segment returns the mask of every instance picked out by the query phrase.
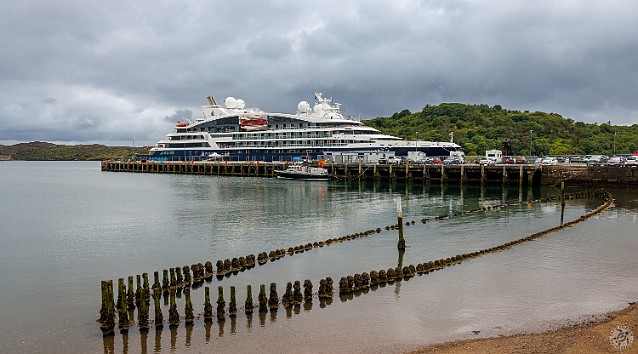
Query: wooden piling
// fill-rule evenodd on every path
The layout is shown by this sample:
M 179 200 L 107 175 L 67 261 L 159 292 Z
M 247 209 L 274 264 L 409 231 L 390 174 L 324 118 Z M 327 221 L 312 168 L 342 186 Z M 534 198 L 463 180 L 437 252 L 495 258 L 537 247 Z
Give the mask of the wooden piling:
M 189 325 L 193 323 L 194 321 L 194 314 L 193 307 L 191 301 L 190 291 L 190 287 L 186 287 L 184 290 L 185 300 L 185 324 Z
M 175 272 L 175 269 L 173 268 L 169 268 L 170 276 L 170 286 L 171 288 L 175 288 L 177 284 Z
M 308 279 L 307 278 L 304 282 L 304 295 L 303 297 L 305 302 L 311 302 L 312 300 L 312 293 L 313 287 L 312 282 Z
M 260 291 L 258 297 L 259 308 L 259 312 L 267 312 L 268 308 L 267 303 L 269 302 L 268 301 L 265 290 L 265 284 L 260 284 Z
M 398 232 L 399 232 L 398 239 L 399 237 L 397 246 L 399 250 L 405 250 L 406 246 L 404 237 L 403 232 L 402 211 L 401 201 L 400 197 L 396 199 L 397 203 L 397 214 Z
M 236 317 L 237 311 L 237 307 L 235 293 L 235 288 L 234 286 L 230 286 L 230 295 L 229 310 L 228 310 L 230 318 Z
M 251 285 L 247 285 L 247 296 L 244 307 L 245 311 L 246 314 L 250 314 L 252 313 L 254 308 L 252 296 L 252 292 Z
M 158 271 L 154 271 L 154 282 L 152 288 L 154 290 L 158 288 L 161 288 L 161 286 L 159 278 L 159 273 Z
M 210 301 L 210 291 L 209 287 L 205 287 L 205 291 L 204 312 L 204 318 L 205 322 L 211 322 L 213 318 L 212 305 Z
M 162 328 L 163 326 L 163 314 L 161 308 L 160 302 L 161 292 L 161 288 L 157 287 L 153 289 L 153 297 L 154 301 L 155 325 L 156 328 Z
M 101 282 L 102 303 L 102 307 L 100 311 L 100 327 L 102 331 L 104 336 L 109 336 L 114 335 L 115 321 L 115 316 L 112 280 L 106 280 Z
M 218 321 L 224 321 L 225 319 L 225 303 L 223 291 L 223 287 L 219 285 L 218 290 L 217 311 L 217 317 Z
M 141 330 L 144 329 L 148 329 L 149 325 L 148 319 L 149 315 L 148 303 L 146 300 L 147 295 L 145 289 L 142 287 L 139 291 L 139 295 L 140 301 L 138 312 L 138 326 Z
M 292 287 L 292 283 L 288 282 L 286 287 L 286 291 L 282 297 L 282 305 L 286 308 L 288 308 L 292 306 L 292 300 L 293 296 Z
M 300 281 L 295 281 L 293 285 L 293 297 L 292 301 L 293 305 L 296 305 L 301 304 L 303 300 L 303 296 L 301 292 L 301 286 Z
M 144 295 L 142 298 L 143 301 L 150 302 L 150 291 L 149 284 L 148 273 L 144 273 L 142 274 Z
M 141 295 L 142 282 L 141 281 L 141 277 L 138 273 L 138 275 L 136 275 L 136 283 L 137 285 L 135 293 L 135 301 L 137 306 L 140 307 Z
M 163 275 L 162 288 L 164 292 L 168 292 L 170 286 L 169 279 L 168 270 L 164 269 L 163 271 Z
M 129 276 L 128 279 L 128 283 L 127 302 L 129 310 L 134 310 L 135 308 L 135 294 L 133 290 L 133 276 Z
M 118 326 L 122 332 L 127 332 L 129 324 L 128 309 L 126 295 L 126 288 L 124 282 L 124 278 L 118 278 L 118 300 L 117 304 L 118 310 Z
M 179 321 L 180 321 L 175 299 L 175 289 L 171 289 L 169 290 L 170 294 L 170 298 L 169 317 L 169 327 L 173 328 L 179 326 Z
M 279 306 L 279 300 L 276 288 L 276 283 L 271 283 L 270 286 L 270 296 L 268 300 L 268 307 L 270 310 L 272 312 L 277 310 Z

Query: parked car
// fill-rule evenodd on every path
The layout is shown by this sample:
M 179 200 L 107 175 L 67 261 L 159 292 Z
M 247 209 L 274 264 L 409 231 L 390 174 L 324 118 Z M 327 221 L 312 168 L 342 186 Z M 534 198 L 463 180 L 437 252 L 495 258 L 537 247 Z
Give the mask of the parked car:
M 522 156 L 520 156 L 515 158 L 515 163 L 518 164 L 526 164 L 527 162 L 526 158 Z
M 460 159 L 462 158 L 454 157 L 449 157 L 443 161 L 443 164 L 448 165 L 459 165 L 464 163 L 464 160 Z
M 488 166 L 493 166 L 495 163 L 496 162 L 492 159 L 485 158 L 481 158 L 479 161 L 480 166 L 481 165 Z
M 610 158 L 609 159 L 607 162 L 608 165 L 620 165 L 620 166 L 624 165 L 626 161 L 625 160 L 623 157 L 619 156 L 614 156 Z
M 586 161 L 588 165 L 597 164 L 602 164 L 607 162 L 609 158 L 607 156 L 603 155 L 587 155 L 584 160 Z
M 543 157 L 540 162 L 541 165 L 557 165 L 558 163 L 558 159 L 555 157 Z
M 638 165 L 638 156 L 636 155 L 632 155 L 634 156 L 628 156 L 626 159 L 626 165 Z
M 441 163 L 441 159 L 437 157 L 433 158 L 433 163 L 435 164 L 439 164 Z
M 431 157 L 425 157 L 420 159 L 419 159 L 415 161 L 415 163 L 420 164 L 432 164 L 434 163 L 434 159 Z
M 403 158 L 399 156 L 392 156 L 387 159 L 388 163 L 393 164 L 400 164 L 404 162 Z
M 502 159 L 502 163 L 507 164 L 514 164 L 515 162 L 515 160 L 513 156 L 503 156 Z

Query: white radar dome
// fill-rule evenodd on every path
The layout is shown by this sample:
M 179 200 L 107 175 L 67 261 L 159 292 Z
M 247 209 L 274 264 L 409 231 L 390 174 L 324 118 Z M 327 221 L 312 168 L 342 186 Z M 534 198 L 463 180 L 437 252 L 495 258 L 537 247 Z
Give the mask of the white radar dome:
M 316 114 L 320 115 L 324 113 L 324 109 L 322 105 L 318 104 L 316 104 L 313 109 Z
M 236 108 L 237 102 L 235 98 L 233 97 L 227 97 L 224 102 L 227 109 L 232 109 Z
M 307 113 L 310 111 L 310 107 L 309 103 L 305 101 L 300 101 L 298 105 L 298 111 L 301 113 Z
M 245 107 L 245 103 L 243 99 L 236 99 L 236 108 L 239 109 L 243 109 Z

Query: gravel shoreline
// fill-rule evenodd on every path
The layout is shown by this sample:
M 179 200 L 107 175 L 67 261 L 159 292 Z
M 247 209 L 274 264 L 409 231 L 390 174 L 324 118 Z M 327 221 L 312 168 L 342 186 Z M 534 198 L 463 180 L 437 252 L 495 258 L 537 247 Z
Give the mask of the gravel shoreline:
M 610 340 L 610 335 L 617 339 L 624 339 L 624 337 L 618 337 L 617 327 L 624 326 L 630 329 L 634 337 L 638 336 L 638 306 L 637 302 L 631 302 L 629 306 L 621 310 L 608 313 L 594 320 L 572 325 L 568 325 L 548 332 L 518 334 L 500 337 L 465 340 L 433 345 L 411 352 L 411 354 L 434 353 L 456 354 L 461 353 L 561 353 L 638 353 L 638 338 L 622 351 L 614 346 Z M 629 341 L 624 341 L 625 345 Z

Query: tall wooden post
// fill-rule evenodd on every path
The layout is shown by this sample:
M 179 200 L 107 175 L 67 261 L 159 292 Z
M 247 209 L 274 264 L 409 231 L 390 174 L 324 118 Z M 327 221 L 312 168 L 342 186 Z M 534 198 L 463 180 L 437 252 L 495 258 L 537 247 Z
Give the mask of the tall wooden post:
M 395 200 L 397 204 L 397 220 L 399 231 L 399 235 L 398 244 L 397 246 L 399 250 L 405 250 L 406 247 L 403 232 L 402 212 L 401 197 L 396 197 Z

